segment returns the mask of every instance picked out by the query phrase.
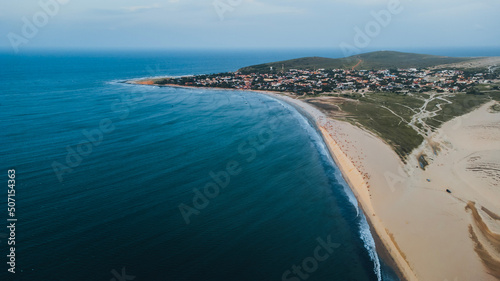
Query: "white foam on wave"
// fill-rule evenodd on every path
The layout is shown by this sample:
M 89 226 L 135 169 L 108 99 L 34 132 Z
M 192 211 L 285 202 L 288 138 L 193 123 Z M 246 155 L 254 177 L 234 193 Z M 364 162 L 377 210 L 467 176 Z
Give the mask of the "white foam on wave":
M 357 200 L 354 194 L 344 179 L 338 167 L 335 171 L 334 175 L 338 182 L 343 188 L 344 193 L 346 194 L 350 203 L 355 207 L 357 212 L 357 216 L 359 220 L 359 233 L 362 240 L 365 248 L 368 252 L 371 259 L 374 265 L 374 272 L 376 275 L 378 280 L 382 281 L 382 276 L 380 260 L 377 253 L 376 248 L 375 242 L 372 234 L 370 230 L 370 227 L 364 214 L 360 212 L 360 208 Z M 322 142 L 324 149 L 326 149 L 326 144 Z M 332 158 L 330 157 L 331 161 L 334 163 Z
M 344 179 L 340 171 L 340 170 L 336 165 L 334 166 L 338 168 L 336 169 L 335 170 L 334 175 L 337 181 L 343 188 L 344 193 L 345 193 L 348 198 L 349 202 L 356 208 L 357 216 L 358 218 L 360 214 L 360 210 L 358 202 L 354 194 Z M 333 159 L 332 162 L 334 163 Z
M 334 176 L 337 181 L 343 188 L 343 190 L 347 197 L 349 202 L 355 207 L 359 221 L 359 233 L 365 247 L 374 265 L 374 271 L 379 281 L 382 281 L 381 264 L 376 249 L 375 242 L 366 218 L 362 212 L 360 212 L 360 208 L 357 199 L 349 186 L 346 182 L 341 173 L 340 170 L 335 163 L 323 139 L 318 131 L 313 126 L 306 117 L 301 114 L 298 110 L 287 104 L 286 108 L 290 109 L 294 108 L 290 111 L 297 117 L 302 128 L 306 130 L 311 138 L 322 158 L 335 168 Z M 282 105 L 283 102 L 279 101 Z
M 349 201 L 355 208 L 357 213 L 359 232 L 362 241 L 374 265 L 374 271 L 379 281 L 382 281 L 381 264 L 376 249 L 375 241 L 371 232 L 370 227 L 365 216 L 360 210 L 358 202 L 354 194 L 342 175 L 339 168 L 335 163 L 321 135 L 308 118 L 301 113 L 298 109 L 286 102 L 279 99 L 264 95 L 265 96 L 278 102 L 283 107 L 293 114 L 293 116 L 297 119 L 300 126 L 305 130 L 306 130 L 317 150 L 320 154 L 323 160 L 325 160 L 333 167 L 335 167 L 334 171 L 334 176 L 337 181 L 343 188 L 343 190 Z
M 343 190 L 348 199 L 349 202 L 356 208 L 357 216 L 359 220 L 359 233 L 365 247 L 374 265 L 374 272 L 376 275 L 378 280 L 382 281 L 382 277 L 380 261 L 377 253 L 376 248 L 375 242 L 365 215 L 361 211 L 358 202 L 354 194 L 342 175 L 339 168 L 336 165 L 328 151 L 327 147 L 322 138 L 321 138 L 319 142 L 319 148 L 327 153 L 327 158 L 331 165 L 336 167 L 334 174 L 337 181 L 343 188 Z
M 362 240 L 365 248 L 368 252 L 371 259 L 374 265 L 374 272 L 376 275 L 378 280 L 382 281 L 381 267 L 379 258 L 377 253 L 376 248 L 375 242 L 368 223 L 364 214 L 360 212 L 360 208 L 357 200 L 354 194 L 344 179 L 338 167 L 335 164 L 329 153 L 325 143 L 321 139 L 320 143 L 321 149 L 327 152 L 329 157 L 327 158 L 334 167 L 337 167 L 335 170 L 334 175 L 338 182 L 343 188 L 343 190 L 347 197 L 349 202 L 356 208 L 357 216 L 359 220 L 359 233 Z
M 359 225 L 361 238 L 364 242 L 364 246 L 367 250 L 370 256 L 370 257 L 374 264 L 374 271 L 379 281 L 382 281 L 381 270 L 381 266 L 380 261 L 378 255 L 376 251 L 376 247 L 375 242 L 368 223 L 364 215 L 362 213 L 361 215 Z

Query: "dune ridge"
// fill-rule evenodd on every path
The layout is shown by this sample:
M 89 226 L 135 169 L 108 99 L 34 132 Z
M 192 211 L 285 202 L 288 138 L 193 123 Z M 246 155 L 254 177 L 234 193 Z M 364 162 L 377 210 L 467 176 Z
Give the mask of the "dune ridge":
M 481 216 L 478 211 L 475 205 L 475 202 L 469 201 L 466 206 L 466 210 L 470 210 L 475 223 L 480 232 L 482 233 L 487 240 L 500 255 L 500 234 L 491 231 L 487 224 L 486 224 Z
M 500 261 L 492 257 L 479 240 L 477 236 L 474 231 L 473 225 L 469 225 L 469 231 L 471 239 L 474 243 L 475 244 L 474 249 L 477 254 L 480 258 L 487 269 L 489 274 L 496 278 L 500 281 Z

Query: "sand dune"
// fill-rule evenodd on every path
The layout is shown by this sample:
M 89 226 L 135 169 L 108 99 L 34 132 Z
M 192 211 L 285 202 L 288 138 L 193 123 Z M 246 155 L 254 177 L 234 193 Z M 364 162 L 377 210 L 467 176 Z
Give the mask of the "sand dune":
M 500 216 L 492 212 L 486 208 L 484 207 L 483 207 L 480 209 L 489 215 L 489 216 L 495 220 L 500 220 Z
M 313 106 L 289 97 L 277 96 L 303 108 L 315 119 L 344 177 L 355 193 L 374 230 L 398 267 L 403 278 L 409 280 L 441 281 L 446 280 L 498 280 L 499 276 L 497 259 L 500 255 L 497 246 L 500 225 L 496 214 L 500 214 L 500 192 L 497 168 L 500 164 L 500 114 L 488 111 L 493 102 L 485 105 L 475 111 L 446 123 L 413 152 L 405 166 L 395 152 L 378 137 L 348 123 L 328 118 Z M 419 169 L 417 157 L 422 154 L 428 155 L 429 163 L 425 170 Z M 479 209 L 471 215 L 472 208 L 465 209 L 469 201 L 475 201 Z M 440 147 L 439 152 L 434 149 L 436 144 Z
M 476 208 L 475 203 L 470 201 L 469 201 L 466 207 L 466 210 L 470 210 L 472 212 L 472 216 L 477 227 L 491 245 L 493 249 L 500 253 L 500 234 L 491 231 L 487 224 L 486 224 Z
M 470 225 L 469 228 L 469 232 L 471 236 L 471 239 L 474 241 L 475 245 L 475 251 L 481 259 L 482 261 L 485 265 L 489 274 L 498 279 L 500 279 L 500 261 L 499 261 L 492 257 L 479 240 L 473 229 L 472 225 Z

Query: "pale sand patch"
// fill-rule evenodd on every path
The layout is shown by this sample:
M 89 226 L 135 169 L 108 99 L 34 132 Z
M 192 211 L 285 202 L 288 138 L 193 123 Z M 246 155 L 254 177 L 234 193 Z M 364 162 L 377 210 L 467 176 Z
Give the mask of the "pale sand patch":
M 483 207 L 493 215 L 500 213 L 500 190 L 499 186 L 500 146 L 500 114 L 493 113 L 488 110 L 494 102 L 490 102 L 475 111 L 446 123 L 429 140 L 441 144 L 442 150 L 438 156 L 433 156 L 427 141 L 412 155 L 421 152 L 430 155 L 431 163 L 425 171 L 413 168 L 416 163 L 415 157 L 406 167 L 411 176 L 410 186 L 414 188 L 428 188 L 440 193 L 449 188 L 453 193 L 442 201 L 444 211 L 444 204 L 451 204 L 449 198 L 454 198 L 458 205 L 463 206 L 469 201 L 475 202 L 478 208 Z M 454 254 L 468 257 L 475 244 L 470 247 L 470 234 L 466 239 L 464 233 L 469 225 L 474 225 L 476 234 L 480 233 L 477 222 L 472 219 L 471 211 L 458 210 L 450 214 L 450 218 L 442 222 L 453 228 L 457 229 L 458 233 L 445 232 L 446 237 L 458 244 L 454 246 L 451 241 L 444 245 L 451 248 L 455 247 Z M 484 266 L 477 266 L 477 260 L 471 261 L 471 264 L 461 264 L 458 259 L 447 262 L 451 269 L 460 270 L 461 267 L 468 267 L 470 280 L 496 280 L 490 275 L 485 274 L 486 270 Z M 487 212 L 482 211 L 481 215 L 488 228 L 493 232 L 499 233 L 500 228 L 499 221 L 491 217 Z M 489 241 L 484 237 L 479 237 L 486 251 L 500 262 L 500 253 L 494 248 L 494 241 Z M 431 179 L 431 183 L 425 184 L 427 178 Z M 441 258 L 447 258 L 444 254 Z
M 272 93 L 265 93 L 300 107 L 310 115 L 315 120 L 332 155 L 346 180 L 356 196 L 371 225 L 375 230 L 378 237 L 392 257 L 393 261 L 404 275 L 407 280 L 418 280 L 412 270 L 398 244 L 396 232 L 392 229 L 386 230 L 387 226 L 383 221 L 373 203 L 375 202 L 388 212 L 392 212 L 390 204 L 394 197 L 402 193 L 397 190 L 392 191 L 386 180 L 386 172 L 391 170 L 397 172 L 403 168 L 398 156 L 391 148 L 375 136 L 348 123 L 330 119 L 321 112 L 312 106 L 299 100 Z M 371 192 L 377 188 L 379 192 Z
M 469 200 L 495 214 L 500 214 L 500 193 L 494 175 L 494 171 L 474 171 L 473 167 L 480 165 L 494 168 L 500 160 L 497 156 L 500 149 L 500 115 L 489 112 L 490 103 L 471 113 L 448 122 L 430 138 L 428 142 L 439 142 L 442 150 L 439 155 L 430 157 L 430 164 L 424 172 L 418 166 L 416 155 L 421 152 L 432 154 L 431 148 L 425 143 L 414 153 L 405 167 L 390 147 L 377 137 L 348 123 L 329 119 L 312 106 L 292 98 L 271 94 L 303 108 L 315 119 L 344 177 L 351 187 L 377 234 L 392 256 L 401 271 L 407 280 L 496 280 L 488 271 L 475 250 L 475 242 L 471 238 L 469 225 L 475 225 L 471 212 L 464 209 Z M 481 210 L 492 231 L 499 229 L 494 224 L 499 222 Z M 486 240 L 480 237 L 484 248 L 494 257 L 499 255 Z M 450 189 L 453 194 L 447 194 L 446 189 Z

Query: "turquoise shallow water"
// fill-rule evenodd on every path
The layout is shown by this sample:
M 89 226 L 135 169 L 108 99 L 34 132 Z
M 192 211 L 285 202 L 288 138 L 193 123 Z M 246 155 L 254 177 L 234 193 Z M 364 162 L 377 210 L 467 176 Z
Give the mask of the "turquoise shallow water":
M 0 273 L 0 280 L 111 280 L 124 272 L 138 280 L 360 280 L 394 279 L 391 271 L 377 260 L 366 223 L 344 181 L 328 154 L 320 137 L 310 123 L 291 106 L 258 93 L 193 89 L 162 88 L 121 84 L 117 81 L 135 77 L 205 73 L 234 70 L 244 65 L 305 55 L 298 53 L 257 53 L 189 52 L 140 54 L 136 53 L 37 53 L 18 56 L 2 55 L 0 114 L 2 122 L 1 171 L 16 168 L 17 250 L 16 275 L 7 274 L 5 262 Z M 2 255 L 7 254 L 6 240 L 0 237 Z M 0 200 L 6 207 L 6 197 Z

